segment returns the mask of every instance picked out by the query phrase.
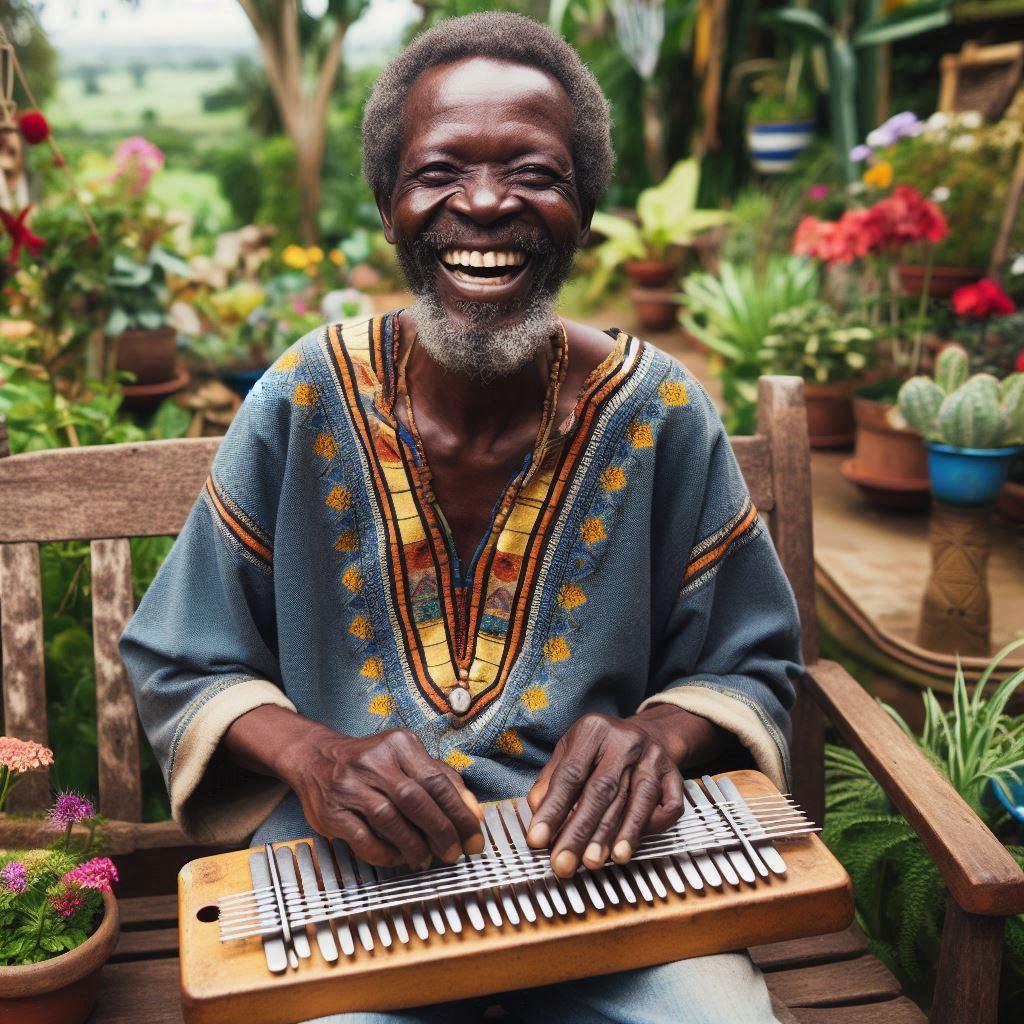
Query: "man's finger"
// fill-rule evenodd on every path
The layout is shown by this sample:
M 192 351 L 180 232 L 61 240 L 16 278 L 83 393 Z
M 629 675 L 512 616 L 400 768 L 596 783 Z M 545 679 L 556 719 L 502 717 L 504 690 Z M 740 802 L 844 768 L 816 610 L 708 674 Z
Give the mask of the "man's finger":
M 660 833 L 674 825 L 679 818 L 684 808 L 684 792 L 682 778 L 678 770 L 671 766 L 662 776 L 662 798 L 652 814 L 646 830 L 649 833 Z
M 612 841 L 619 829 L 626 803 L 629 795 L 632 770 L 627 768 L 623 775 L 617 796 L 605 812 L 583 854 L 583 862 L 587 867 L 596 868 L 604 864 L 608 858 Z
M 389 788 L 389 796 L 405 818 L 418 830 L 437 859 L 453 864 L 462 855 L 462 844 L 458 833 L 453 823 L 418 779 L 404 774 L 398 782 Z M 460 806 L 465 810 L 465 805 L 459 800 Z
M 332 816 L 330 824 L 322 826 L 317 830 L 328 837 L 341 839 L 360 857 L 369 864 L 384 867 L 397 866 L 408 862 L 401 852 L 392 845 L 378 837 L 365 821 L 357 815 L 349 811 L 341 811 Z
M 662 800 L 662 788 L 661 777 L 658 772 L 658 763 L 661 757 L 657 749 L 652 747 L 644 754 L 633 773 L 629 796 L 620 827 L 612 848 L 612 859 L 621 864 L 628 862 L 640 842 L 653 812 Z
M 534 813 L 528 837 L 531 846 L 542 847 L 549 845 L 552 837 L 557 834 L 580 795 L 593 766 L 594 751 L 584 753 L 577 748 L 571 750 L 561 759 L 551 775 L 547 791 L 542 801 Z
M 540 771 L 527 797 L 531 810 L 535 812 L 541 805 L 549 787 L 551 776 L 561 758 L 561 750 L 559 745 L 549 760 Z
M 441 769 L 440 763 L 435 761 L 427 771 L 416 776 L 419 781 L 452 823 L 458 835 L 460 844 L 460 855 L 463 851 L 475 853 L 482 852 L 484 843 L 479 820 L 471 804 L 460 794 L 460 787 L 465 793 L 465 788 L 459 777 L 458 785 Z

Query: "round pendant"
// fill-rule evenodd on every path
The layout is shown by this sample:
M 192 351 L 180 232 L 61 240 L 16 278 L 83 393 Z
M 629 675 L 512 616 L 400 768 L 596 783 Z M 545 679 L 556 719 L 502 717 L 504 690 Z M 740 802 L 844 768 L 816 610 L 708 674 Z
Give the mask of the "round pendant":
M 469 709 L 471 702 L 471 696 L 468 688 L 460 685 L 455 687 L 448 692 L 448 703 L 453 712 L 460 715 L 465 713 Z

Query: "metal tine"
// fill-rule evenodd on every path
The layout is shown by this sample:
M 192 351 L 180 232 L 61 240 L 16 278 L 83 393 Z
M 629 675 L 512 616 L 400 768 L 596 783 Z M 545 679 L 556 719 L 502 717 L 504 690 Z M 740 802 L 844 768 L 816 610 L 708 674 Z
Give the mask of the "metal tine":
M 490 804 L 484 806 L 485 820 L 490 830 L 493 841 L 501 857 L 508 862 L 512 862 L 515 856 L 501 821 L 501 817 L 495 805 Z M 526 887 L 520 884 L 513 884 L 512 890 L 526 920 L 531 923 L 537 922 L 537 915 Z
M 325 894 L 329 897 L 333 893 L 341 892 L 341 888 L 338 882 L 333 858 L 328 842 L 324 837 L 317 835 L 314 840 L 314 855 L 323 881 Z M 355 954 L 355 946 L 350 926 L 346 918 L 334 920 L 335 928 L 339 943 L 343 952 L 349 957 Z
M 770 872 L 752 845 L 737 821 L 731 809 L 725 805 L 724 797 L 715 780 L 710 775 L 704 774 L 701 779 L 705 789 L 709 794 L 716 805 L 721 804 L 717 809 L 738 837 L 751 868 L 762 878 L 767 878 Z
M 517 859 L 527 862 L 532 861 L 533 852 L 529 847 L 513 802 L 502 802 L 499 806 L 499 812 L 507 832 L 511 839 Z M 542 879 L 527 883 L 542 914 L 550 920 L 555 916 L 547 894 L 547 888 Z
M 504 916 L 510 925 L 517 926 L 522 922 L 520 917 L 516 902 L 508 890 L 508 886 L 499 884 L 495 886 Z M 491 825 L 487 818 L 485 808 L 485 819 L 481 826 L 485 841 L 484 855 L 494 861 L 500 861 L 500 857 L 495 848 L 495 839 L 492 835 Z
M 686 795 L 690 798 L 701 818 L 707 822 L 709 818 L 713 821 L 711 805 L 705 794 L 693 780 L 684 780 L 684 787 Z M 722 877 L 730 884 L 735 886 L 739 886 L 739 877 L 729 859 L 719 850 L 710 851 L 710 855 Z
M 681 870 L 686 881 L 693 890 L 699 892 L 703 890 L 703 884 L 704 880 L 701 874 L 690 855 L 686 853 L 674 855 L 667 859 Z
M 661 864 L 661 859 L 656 860 L 646 860 L 639 862 L 647 876 L 648 881 L 655 893 L 659 898 L 664 899 L 668 897 L 668 891 L 656 867 Z
M 609 871 L 615 878 L 618 883 L 623 895 L 627 902 L 634 906 L 637 902 L 637 896 L 628 876 L 633 875 L 635 881 L 637 873 L 633 864 L 623 866 L 613 863 L 604 866 L 602 870 Z
M 666 856 L 652 861 L 656 864 L 667 881 L 671 889 L 679 895 L 685 895 L 686 889 L 685 882 L 676 865 L 672 858 Z
M 685 855 L 689 857 L 692 863 L 704 881 L 713 888 L 720 889 L 723 884 L 723 880 L 714 862 L 709 854 L 701 852 L 693 852 Z M 684 812 L 684 816 L 698 816 L 696 809 L 691 803 L 687 803 Z
M 285 845 L 274 850 L 277 869 L 282 880 L 298 887 L 298 880 L 295 869 L 295 865 L 291 849 Z M 291 929 L 291 945 L 298 958 L 307 959 L 311 957 L 311 951 L 307 934 L 304 927 Z
M 289 963 L 288 952 L 279 927 L 276 933 L 265 936 L 262 941 L 267 967 L 274 974 L 282 973 L 287 970 Z M 271 878 L 268 866 L 268 859 L 265 852 L 251 854 L 249 858 L 250 873 L 255 885 L 262 887 L 268 884 Z M 280 920 L 276 914 L 265 919 L 267 924 L 280 925 Z
M 591 874 L 588 869 L 581 869 L 573 876 L 572 881 L 581 883 L 584 891 L 589 899 L 592 906 L 599 911 L 605 910 L 605 902 L 600 892 L 597 887 Z
M 750 837 L 767 868 L 777 875 L 784 877 L 788 871 L 784 859 L 771 842 L 748 803 L 744 799 L 732 779 L 724 777 L 718 780 L 719 788 L 730 803 L 736 808 L 738 816 L 745 821 L 750 831 Z M 755 839 L 758 834 L 764 836 L 764 840 L 759 842 Z
M 502 928 L 504 923 L 499 908 L 499 903 L 495 896 L 493 886 L 484 881 L 479 887 L 484 909 L 495 928 Z M 481 876 L 483 867 L 488 859 L 488 841 L 485 827 L 481 826 L 481 831 L 485 838 L 485 849 L 478 854 L 469 855 L 470 864 L 477 877 Z
M 362 886 L 374 886 L 379 884 L 381 880 L 375 867 L 370 864 L 350 850 L 354 864 L 360 876 Z M 391 932 L 388 923 L 388 915 L 384 910 L 370 912 L 371 921 L 373 920 L 379 938 L 384 948 L 390 949 L 393 943 Z
M 351 853 L 347 845 L 335 838 L 331 843 L 334 853 L 338 868 L 341 875 L 343 890 L 357 892 L 360 887 L 351 858 Z M 357 934 L 361 944 L 366 952 L 372 952 L 374 948 L 373 935 L 367 919 L 367 914 L 361 912 L 351 918 L 355 925 Z
M 316 874 L 311 848 L 308 842 L 300 842 L 293 848 L 300 878 L 307 897 L 313 904 L 317 913 L 323 913 L 325 908 Z M 339 959 L 338 945 L 330 925 L 323 921 L 314 924 L 314 932 L 320 952 L 325 961 L 333 963 Z
M 564 900 L 568 899 L 569 905 L 577 914 L 585 914 L 586 906 L 573 879 L 565 881 L 549 873 L 545 879 L 546 886 L 552 902 L 558 912 L 564 916 L 568 916 L 568 908 Z M 528 832 L 532 821 L 533 813 L 528 801 L 524 798 L 519 798 L 516 802 L 516 808 L 523 826 L 524 833 Z M 570 880 L 572 884 L 567 884 Z

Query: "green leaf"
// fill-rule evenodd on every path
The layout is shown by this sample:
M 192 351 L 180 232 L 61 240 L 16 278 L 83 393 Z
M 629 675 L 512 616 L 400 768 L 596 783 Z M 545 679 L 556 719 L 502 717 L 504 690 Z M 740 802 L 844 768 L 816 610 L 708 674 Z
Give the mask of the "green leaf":
M 799 39 L 815 43 L 827 44 L 833 39 L 834 31 L 818 13 L 797 7 L 765 12 L 761 17 L 761 22 L 770 27 L 788 30 Z
M 938 9 L 927 12 L 920 11 L 924 4 L 911 4 L 882 19 L 866 24 L 854 34 L 852 41 L 853 46 L 858 49 L 887 44 L 931 31 L 949 24 L 952 19 L 951 11 L 947 8 Z
M 110 312 L 107 319 L 104 330 L 108 338 L 113 338 L 127 331 L 131 323 L 127 314 L 121 307 L 114 307 Z
M 165 325 L 165 315 L 162 310 L 154 309 L 142 309 L 137 313 L 136 318 L 139 324 L 144 328 L 150 330 L 157 330 Z

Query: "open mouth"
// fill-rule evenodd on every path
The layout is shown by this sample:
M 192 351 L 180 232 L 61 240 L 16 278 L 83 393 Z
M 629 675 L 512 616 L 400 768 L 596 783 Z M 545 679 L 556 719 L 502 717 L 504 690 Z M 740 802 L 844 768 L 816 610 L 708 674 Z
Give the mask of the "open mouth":
M 525 252 L 517 250 L 470 250 L 446 249 L 439 254 L 440 261 L 457 281 L 469 284 L 498 287 L 509 284 L 521 274 L 530 259 Z

